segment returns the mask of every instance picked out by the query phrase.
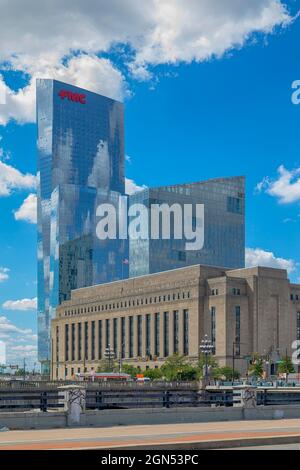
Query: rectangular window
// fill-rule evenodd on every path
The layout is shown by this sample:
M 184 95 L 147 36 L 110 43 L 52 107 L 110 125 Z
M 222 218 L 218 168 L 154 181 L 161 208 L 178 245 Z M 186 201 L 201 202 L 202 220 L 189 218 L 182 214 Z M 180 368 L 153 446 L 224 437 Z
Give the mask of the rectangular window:
M 78 360 L 80 361 L 82 358 L 82 323 L 78 323 Z
M 115 353 L 115 357 L 118 357 L 118 319 L 116 318 L 113 320 L 114 336 L 113 348 Z
M 110 348 L 110 320 L 108 319 L 106 319 L 106 348 Z
M 102 359 L 102 320 L 99 320 L 98 323 L 98 349 L 99 347 L 98 355 L 98 359 Z
M 228 197 L 227 200 L 227 211 L 230 212 L 238 214 L 242 214 L 242 199 L 240 198 L 232 197 Z
M 183 337 L 184 355 L 188 355 L 189 353 L 189 311 L 187 310 L 183 310 Z
M 74 361 L 75 359 L 75 325 L 76 324 L 72 323 L 71 328 L 71 360 Z
M 88 322 L 85 322 L 85 360 L 88 360 L 89 359 L 88 354 L 88 343 L 89 339 L 88 326 Z
M 152 315 L 148 314 L 146 316 L 146 356 L 150 357 L 151 355 L 151 316 Z
M 69 324 L 65 325 L 65 361 L 68 361 L 69 359 Z
M 164 312 L 164 357 L 168 357 L 169 355 L 169 312 Z
M 137 348 L 137 355 L 138 357 L 142 357 L 143 353 L 142 352 L 142 315 L 138 315 L 137 320 L 137 337 L 138 341 Z
M 122 317 L 121 320 L 121 346 L 122 352 L 121 350 L 122 356 L 122 358 L 125 358 L 125 354 L 126 350 L 125 351 L 126 343 L 126 328 L 125 317 Z
M 159 357 L 160 355 L 160 315 L 159 313 L 155 313 L 155 353 L 154 351 L 155 356 Z
M 211 307 L 211 339 L 213 347 L 212 353 L 215 354 L 216 348 L 216 309 L 215 307 Z
M 133 320 L 134 320 L 133 316 L 130 316 L 129 319 L 129 357 L 132 358 L 134 354 L 133 350 L 134 348 L 134 333 Z
M 178 353 L 179 349 L 179 312 L 174 310 L 173 315 L 174 322 L 173 327 L 173 338 L 174 342 L 173 344 L 174 354 Z
M 91 360 L 95 360 L 95 321 L 92 321 L 91 324 Z
M 236 356 L 240 356 L 240 339 L 241 341 L 240 332 L 240 308 L 241 307 L 237 306 L 235 308 L 235 354 Z

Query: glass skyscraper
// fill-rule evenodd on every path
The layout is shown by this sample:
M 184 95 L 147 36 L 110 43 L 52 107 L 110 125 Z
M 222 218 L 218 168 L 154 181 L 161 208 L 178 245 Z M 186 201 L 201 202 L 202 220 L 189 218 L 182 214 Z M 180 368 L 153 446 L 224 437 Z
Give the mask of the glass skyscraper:
M 227 178 L 219 178 L 201 182 L 145 189 L 134 194 L 129 198 L 129 206 L 136 204 L 143 204 L 149 209 L 154 204 L 166 204 L 170 207 L 174 204 L 178 204 L 183 208 L 185 204 L 204 204 L 204 245 L 202 249 L 194 251 L 186 250 L 186 239 L 163 239 L 160 235 L 159 239 L 151 239 L 149 230 L 149 239 L 130 239 L 129 246 L 129 276 L 134 277 L 173 269 L 190 265 L 200 264 L 232 268 L 241 268 L 245 266 L 245 181 L 244 177 L 231 177 Z M 149 217 L 148 226 L 150 227 L 150 215 L 152 211 L 148 210 Z M 193 224 L 197 225 L 197 220 L 193 220 Z
M 99 240 L 96 235 L 96 209 L 99 204 L 111 202 L 117 210 L 120 196 L 124 195 L 124 113 L 122 104 L 109 98 L 55 80 L 39 79 L 37 83 L 38 166 L 38 355 L 42 365 L 42 371 L 46 373 L 51 356 L 50 324 L 57 305 L 70 297 L 70 290 L 128 277 L 127 266 L 122 261 L 128 257 L 126 240 Z

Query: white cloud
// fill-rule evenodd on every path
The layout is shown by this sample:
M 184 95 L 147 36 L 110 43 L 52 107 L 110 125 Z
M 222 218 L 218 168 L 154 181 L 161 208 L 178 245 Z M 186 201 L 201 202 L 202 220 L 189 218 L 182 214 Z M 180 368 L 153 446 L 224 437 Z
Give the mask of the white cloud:
M 37 338 L 35 333 L 31 329 L 21 328 L 17 326 L 4 316 L 0 316 L 0 341 L 4 342 L 6 346 L 6 360 L 7 364 L 18 364 L 22 366 L 24 358 L 27 360 L 27 365 L 37 362 Z
M 147 186 L 143 185 L 141 186 L 136 183 L 133 179 L 125 178 L 125 192 L 127 195 L 131 195 L 137 192 L 147 188 Z
M 7 268 L 0 267 L 0 283 L 9 279 L 9 271 L 11 271 Z
M 52 78 L 97 92 L 116 99 L 121 100 L 127 93 L 125 80 L 121 72 L 114 67 L 108 59 L 99 58 L 94 55 L 82 54 L 78 56 L 70 58 L 66 64 L 33 63 L 29 65 L 21 60 L 14 59 L 12 69 L 16 70 L 25 71 L 30 74 L 31 78 L 29 84 L 23 88 L 16 91 L 10 89 L 6 85 L 6 105 L 0 108 L 0 124 L 5 125 L 9 120 L 14 119 L 21 123 L 33 122 L 35 119 L 35 92 L 36 78 L 41 77 Z
M 246 248 L 246 267 L 258 267 L 256 266 L 271 267 L 281 269 L 286 269 L 289 274 L 296 270 L 296 262 L 291 259 L 286 259 L 278 257 L 277 258 L 273 252 L 266 251 L 260 248 Z
M 9 300 L 3 303 L 3 308 L 9 310 L 25 311 L 30 310 L 36 310 L 37 306 L 37 298 L 28 299 L 24 298 L 26 299 L 16 300 Z
M 292 203 L 300 201 L 300 167 L 292 170 L 287 170 L 282 164 L 278 169 L 278 176 L 277 180 L 272 180 L 268 177 L 266 177 L 256 186 L 256 190 L 259 192 L 263 191 L 272 196 L 278 198 L 280 203 L 285 204 Z
M 36 187 L 36 176 L 29 174 L 23 174 L 15 168 L 1 161 L 0 162 L 0 196 L 9 196 L 13 190 L 20 189 L 31 189 Z
M 0 0 L 0 8 L 2 21 L 0 32 L 0 60 L 7 68 L 28 74 L 30 80 L 27 86 L 15 92 L 1 85 L 2 92 L 6 94 L 7 106 L 1 105 L 0 114 L 0 124 L 6 124 L 11 118 L 21 122 L 31 122 L 34 118 L 34 77 L 41 76 L 65 80 L 114 97 L 124 96 L 126 89 L 123 76 L 108 59 L 96 57 L 104 52 L 108 52 L 115 48 L 120 60 L 138 80 L 149 80 L 153 74 L 148 67 L 163 63 L 174 64 L 180 62 L 203 61 L 213 57 L 219 57 L 231 49 L 242 47 L 252 34 L 258 32 L 271 33 L 276 26 L 282 26 L 291 21 L 285 1 L 275 0 L 253 0 L 249 2 L 233 0 L 162 0 L 149 0 L 145 3 L 138 0 L 128 0 L 124 2 L 117 0 L 99 0 L 95 2 L 91 0 L 53 0 L 49 2 L 41 2 L 37 0 L 27 0 L 25 9 L 23 0 Z M 80 51 L 79 55 L 74 56 L 74 51 Z M 66 62 L 65 57 L 72 58 Z
M 14 214 L 16 220 L 20 221 L 25 221 L 34 224 L 38 223 L 37 222 L 37 196 L 34 194 L 29 194 L 27 198 L 25 199 L 20 207 Z

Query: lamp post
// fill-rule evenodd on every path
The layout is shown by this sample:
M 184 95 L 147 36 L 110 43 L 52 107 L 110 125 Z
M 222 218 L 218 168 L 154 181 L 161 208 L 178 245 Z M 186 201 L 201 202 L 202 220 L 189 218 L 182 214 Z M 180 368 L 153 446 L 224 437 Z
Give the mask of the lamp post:
M 205 335 L 204 339 L 202 339 L 199 348 L 201 353 L 204 354 L 205 358 L 205 385 L 207 384 L 208 374 L 208 356 L 211 354 L 214 347 L 211 340 L 208 337 L 208 335 Z
M 114 350 L 110 347 L 110 344 L 108 344 L 108 346 L 105 351 L 105 356 L 108 360 L 108 365 L 110 373 L 112 368 L 111 365 L 111 360 L 115 358 L 115 354 Z

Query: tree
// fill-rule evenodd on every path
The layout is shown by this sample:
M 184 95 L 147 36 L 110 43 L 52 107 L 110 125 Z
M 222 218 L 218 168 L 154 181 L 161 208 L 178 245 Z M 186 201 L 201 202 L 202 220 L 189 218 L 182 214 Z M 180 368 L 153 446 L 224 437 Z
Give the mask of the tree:
M 204 376 L 206 361 L 207 360 L 207 364 L 209 368 L 210 372 L 210 375 L 215 378 L 218 371 L 218 367 L 219 369 L 218 363 L 215 358 L 211 355 L 207 355 L 207 359 L 206 358 L 204 353 L 201 353 L 199 358 L 197 368 L 198 366 L 198 377 L 201 378 Z
M 152 380 L 158 380 L 162 378 L 163 376 L 162 372 L 160 368 L 156 368 L 152 369 L 148 369 L 143 372 L 144 377 L 147 377 L 151 379 Z
M 178 354 L 174 354 L 167 359 L 161 368 L 162 375 L 169 381 L 188 380 L 194 380 L 190 377 L 196 377 L 198 372 L 197 368 L 193 367 L 188 361 L 186 357 Z
M 25 374 L 25 373 L 24 369 L 18 369 L 16 370 L 14 375 L 17 376 L 24 376 Z
M 137 374 L 140 374 L 141 372 L 140 368 L 134 366 L 129 364 L 123 364 L 122 367 L 122 372 L 123 372 L 130 375 L 133 378 L 135 378 Z
M 240 375 L 240 373 L 239 372 L 235 370 L 233 375 L 233 371 L 232 367 L 227 366 L 226 366 L 216 369 L 215 370 L 215 377 L 218 378 L 225 380 L 232 380 L 232 378 L 234 375 L 234 379 L 239 379 Z
M 264 370 L 264 365 L 262 357 L 257 354 L 255 354 L 250 365 L 249 370 L 249 374 L 257 378 L 260 377 L 262 377 Z
M 287 357 L 282 358 L 279 364 L 278 365 L 278 372 L 280 373 L 284 373 L 288 374 L 296 372 L 295 371 L 293 364 L 290 357 L 286 356 Z

